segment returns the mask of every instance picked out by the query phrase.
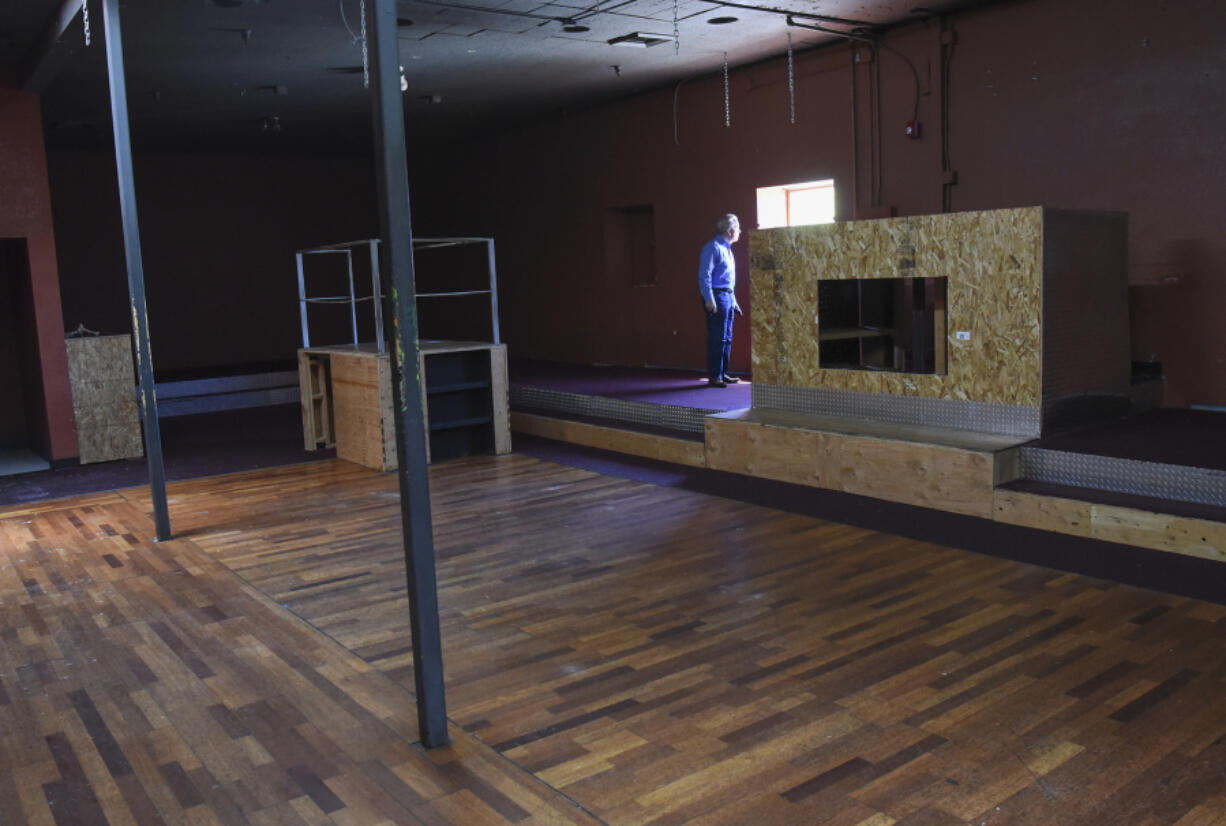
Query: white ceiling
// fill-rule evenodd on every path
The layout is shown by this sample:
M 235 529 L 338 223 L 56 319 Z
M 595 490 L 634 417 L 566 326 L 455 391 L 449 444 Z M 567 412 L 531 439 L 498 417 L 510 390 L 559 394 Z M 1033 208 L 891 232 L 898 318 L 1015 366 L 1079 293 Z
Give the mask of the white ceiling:
M 761 3 L 719 0 L 676 0 L 678 50 L 671 41 L 641 49 L 608 44 L 609 39 L 639 31 L 671 36 L 674 28 L 674 0 L 553 0 L 402 0 L 398 3 L 400 52 L 407 80 L 406 123 L 411 139 L 440 138 L 624 96 L 720 70 L 725 56 L 733 67 L 786 53 L 788 32 L 799 50 L 841 39 L 836 35 L 788 25 L 788 17 L 837 32 L 878 31 L 931 13 L 976 4 L 971 0 L 919 8 L 913 0 L 783 0 Z M 350 148 L 370 145 L 369 104 L 361 73 L 360 0 L 120 0 L 133 142 L 147 148 Z M 80 13 L 60 38 L 58 70 L 42 92 L 45 131 L 51 146 L 92 145 L 111 140 L 102 28 L 102 0 L 89 0 L 92 45 L 86 49 Z M 38 51 L 39 34 L 57 18 L 63 0 L 0 0 L 0 63 L 12 66 L 20 81 Z M 565 32 L 567 19 L 590 28 L 587 32 Z M 278 118 L 279 133 L 263 128 L 270 117 Z M 710 20 L 733 16 L 736 21 L 716 26 Z

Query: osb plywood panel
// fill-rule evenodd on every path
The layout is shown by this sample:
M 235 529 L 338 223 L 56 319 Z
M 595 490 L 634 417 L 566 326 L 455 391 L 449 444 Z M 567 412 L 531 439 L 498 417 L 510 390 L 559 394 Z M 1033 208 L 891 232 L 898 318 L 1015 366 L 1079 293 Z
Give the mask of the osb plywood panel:
M 71 383 L 74 409 L 78 430 L 105 427 L 129 426 L 138 431 L 139 410 L 136 399 L 137 391 L 135 384 L 124 381 L 103 380 L 99 381 L 83 381 Z
M 1035 207 L 752 231 L 750 237 L 753 367 L 755 381 L 773 384 L 1035 406 L 1040 400 L 1042 245 L 1043 209 Z M 817 280 L 912 277 L 947 278 L 947 375 L 920 375 L 849 370 L 825 370 L 819 367 Z M 968 342 L 956 339 L 958 330 L 970 333 Z
M 507 358 L 505 345 L 495 345 L 490 348 L 491 374 L 492 413 L 494 434 L 494 452 L 498 455 L 504 455 L 512 452 L 511 432 L 509 414 L 509 399 L 508 390 L 509 384 Z
M 78 428 L 79 461 L 83 464 L 93 463 L 125 458 L 136 458 L 144 456 L 142 434 L 139 426 L 103 424 Z
M 695 467 L 705 467 L 706 457 L 703 443 L 699 442 L 588 424 L 532 414 L 511 412 L 510 425 L 515 432 L 663 461 Z
M 103 381 L 128 381 L 135 386 L 135 376 L 129 335 L 70 338 L 65 340 L 70 381 L 76 382 Z
M 387 357 L 368 354 L 345 354 L 333 353 L 331 357 L 331 374 L 337 457 L 379 470 L 386 469 L 383 407 L 381 403 L 379 360 L 387 362 Z
M 108 336 L 66 339 L 68 367 L 78 442 L 79 459 L 83 464 L 143 456 L 143 446 L 135 376 L 129 335 Z
M 990 517 L 992 512 L 995 465 L 993 453 L 848 434 L 760 424 L 750 421 L 709 417 L 705 423 L 708 466 L 717 469 L 971 515 Z

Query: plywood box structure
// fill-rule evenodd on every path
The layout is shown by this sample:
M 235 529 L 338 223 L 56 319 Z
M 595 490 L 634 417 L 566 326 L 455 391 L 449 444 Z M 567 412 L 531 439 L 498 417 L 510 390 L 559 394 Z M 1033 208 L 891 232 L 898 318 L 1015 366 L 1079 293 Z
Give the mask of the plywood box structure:
M 1128 222 L 1125 214 L 1069 211 L 1034 207 L 751 231 L 750 240 L 754 406 L 924 424 L 1035 437 L 1069 420 L 1094 401 L 1126 405 L 1130 382 L 1126 255 Z M 818 284 L 825 280 L 900 278 L 946 278 L 944 373 L 921 374 L 821 368 Z
M 131 337 L 127 334 L 91 337 L 74 337 L 66 340 L 69 378 L 72 395 L 80 462 L 84 464 L 144 456 L 131 342 Z
M 840 223 L 750 232 L 753 368 L 753 408 L 706 418 L 706 463 L 712 468 L 988 518 L 995 517 L 995 488 L 1020 476 L 1018 445 L 1104 401 L 1127 405 L 1130 381 L 1125 254 L 1128 222 L 1123 214 L 1072 212 L 1038 207 Z M 819 298 L 823 281 L 900 278 L 944 279 L 943 297 L 932 315 L 939 339 L 929 373 L 895 372 L 899 359 L 887 359 L 884 369 L 833 369 L 822 366 L 821 347 L 857 336 L 856 330 L 823 333 Z
M 304 446 L 309 450 L 335 445 L 338 458 L 383 471 L 397 469 L 391 361 L 387 353 L 379 353 L 374 345 L 307 347 L 298 351 Z M 423 408 L 429 458 L 441 458 L 485 452 L 504 454 L 511 452 L 505 345 L 479 342 L 423 341 L 419 344 L 420 374 L 423 379 Z

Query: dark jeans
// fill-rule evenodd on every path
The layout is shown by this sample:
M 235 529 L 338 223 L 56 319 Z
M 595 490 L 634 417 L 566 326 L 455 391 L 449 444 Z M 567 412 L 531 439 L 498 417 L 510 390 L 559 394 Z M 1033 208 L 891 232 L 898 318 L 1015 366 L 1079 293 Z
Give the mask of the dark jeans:
M 725 291 L 714 291 L 713 296 L 716 307 L 716 311 L 707 313 L 707 369 L 709 380 L 718 381 L 727 373 L 731 349 L 735 300 L 732 293 Z

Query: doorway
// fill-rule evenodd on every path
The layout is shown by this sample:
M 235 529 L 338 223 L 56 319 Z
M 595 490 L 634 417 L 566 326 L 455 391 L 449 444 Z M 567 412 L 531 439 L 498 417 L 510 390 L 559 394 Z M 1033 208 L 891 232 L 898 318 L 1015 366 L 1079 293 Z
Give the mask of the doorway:
M 50 466 L 43 456 L 46 425 L 42 401 L 41 374 L 34 314 L 33 297 L 26 239 L 0 238 L 0 400 L 0 476 L 46 469 Z

